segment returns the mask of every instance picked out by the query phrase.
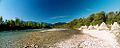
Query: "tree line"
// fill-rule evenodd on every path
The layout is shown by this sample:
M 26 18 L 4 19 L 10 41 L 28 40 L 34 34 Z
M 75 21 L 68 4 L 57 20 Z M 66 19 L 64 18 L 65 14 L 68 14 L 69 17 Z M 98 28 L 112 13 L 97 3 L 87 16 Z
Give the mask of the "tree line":
M 14 21 L 13 19 L 9 20 L 4 20 L 3 22 L 3 18 L 4 17 L 0 16 L 0 31 L 9 30 L 15 30 L 30 29 L 34 29 L 49 28 L 70 28 L 74 29 L 75 28 L 79 28 L 81 26 L 88 25 L 86 26 L 99 24 L 103 22 L 104 22 L 108 24 L 112 24 L 114 22 L 118 22 L 120 25 L 120 11 L 112 12 L 114 11 L 110 12 L 107 13 L 103 11 L 100 12 L 94 13 L 86 17 L 75 19 L 74 20 L 67 23 L 63 22 L 53 23 L 55 24 L 50 24 L 42 22 L 41 23 L 30 21 L 24 21 L 18 18 L 17 17 Z
M 48 28 L 52 28 L 52 25 L 47 23 L 41 22 L 41 23 L 30 21 L 22 21 L 21 19 L 17 18 L 15 20 L 11 19 L 12 20 L 6 20 L 4 21 L 2 16 L 0 16 L 0 31 L 11 30 L 17 30 L 30 29 L 35 29 Z
M 120 11 L 112 12 L 114 11 L 110 12 L 107 13 L 103 11 L 100 12 L 94 13 L 86 17 L 82 18 L 75 19 L 72 21 L 71 22 L 59 25 L 56 25 L 53 27 L 58 28 L 79 28 L 81 26 L 88 25 L 86 26 L 99 24 L 103 22 L 104 22 L 108 24 L 112 24 L 114 22 L 118 22 L 120 25 Z

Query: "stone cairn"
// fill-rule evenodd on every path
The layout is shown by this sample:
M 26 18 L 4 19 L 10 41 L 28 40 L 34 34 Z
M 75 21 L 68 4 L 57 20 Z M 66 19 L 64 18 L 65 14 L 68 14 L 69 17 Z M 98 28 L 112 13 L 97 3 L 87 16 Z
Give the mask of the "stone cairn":
M 115 21 L 111 27 L 111 30 L 115 30 L 120 29 L 120 27 L 118 23 L 116 22 Z
M 84 25 L 86 26 L 81 26 L 78 30 L 88 29 L 89 30 L 115 30 L 120 29 L 120 27 L 118 23 L 116 22 L 112 23 L 114 24 L 108 25 L 103 22 L 99 25 L 98 24 L 94 26 L 92 25 L 88 26 Z
M 93 27 L 96 29 L 99 27 L 98 24 Z
M 103 22 L 102 22 L 98 28 L 98 30 L 109 30 L 108 26 Z
M 80 28 L 77 29 L 80 30 L 87 29 L 87 28 L 86 24 L 85 26 L 81 26 Z
M 91 25 L 88 27 L 88 31 L 89 30 L 95 29 L 95 27 Z

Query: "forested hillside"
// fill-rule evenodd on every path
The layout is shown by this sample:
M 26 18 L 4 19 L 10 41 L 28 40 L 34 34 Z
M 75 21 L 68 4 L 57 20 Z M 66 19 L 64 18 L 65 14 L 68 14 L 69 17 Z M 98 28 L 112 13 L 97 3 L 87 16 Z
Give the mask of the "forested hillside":
M 120 25 L 120 11 L 113 12 L 109 12 L 107 13 L 103 11 L 100 12 L 91 14 L 92 15 L 83 18 L 75 19 L 72 21 L 68 23 L 63 22 L 59 22 L 54 24 L 42 23 L 41 21 L 41 23 L 30 21 L 22 21 L 21 19 L 17 18 L 15 20 L 11 19 L 12 20 L 6 20 L 4 21 L 2 16 L 0 16 L 0 31 L 5 30 L 12 30 L 27 29 L 33 29 L 38 28 L 36 29 L 41 28 L 70 28 L 74 29 L 75 28 L 79 28 L 80 26 L 87 25 L 87 26 L 90 25 L 94 25 L 99 24 L 103 22 L 107 23 L 108 24 L 112 24 L 114 22 L 118 22 Z
M 41 23 L 30 21 L 22 21 L 21 19 L 17 18 L 15 20 L 11 19 L 12 20 L 6 20 L 4 21 L 2 16 L 0 16 L 0 31 L 9 30 L 15 30 L 28 29 L 36 29 L 47 28 L 51 28 L 52 26 L 52 25 L 47 23 L 41 22 Z
M 63 25 L 57 25 L 54 27 L 59 28 L 79 28 L 80 26 L 87 25 L 87 26 L 90 25 L 94 25 L 99 24 L 103 22 L 108 23 L 106 24 L 110 24 L 114 22 L 118 22 L 120 25 L 120 11 L 113 12 L 109 12 L 107 13 L 103 11 L 100 12 L 91 14 L 91 15 L 83 18 L 75 19 L 72 21 Z

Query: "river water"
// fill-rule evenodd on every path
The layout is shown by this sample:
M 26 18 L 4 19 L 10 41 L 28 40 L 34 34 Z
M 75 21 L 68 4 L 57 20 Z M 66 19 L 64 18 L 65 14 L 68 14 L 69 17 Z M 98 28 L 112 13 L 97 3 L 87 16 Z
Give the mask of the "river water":
M 24 30 L 16 31 L 18 30 L 14 31 L 4 31 L 0 32 L 0 48 L 8 48 L 12 45 L 14 44 L 12 43 L 16 44 L 14 43 L 18 43 L 14 41 L 19 41 L 19 40 L 24 38 L 26 36 L 24 35 L 30 32 L 40 32 L 42 30 L 40 29 L 30 29 L 28 30 Z

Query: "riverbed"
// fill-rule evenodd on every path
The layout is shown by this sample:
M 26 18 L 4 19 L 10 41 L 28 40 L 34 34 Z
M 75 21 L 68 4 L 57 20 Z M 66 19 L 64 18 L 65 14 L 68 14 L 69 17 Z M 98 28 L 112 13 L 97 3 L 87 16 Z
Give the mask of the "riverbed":
M 60 30 L 58 31 L 54 29 L 50 29 L 50 32 L 48 29 L 47 31 L 39 29 L 32 29 L 34 30 L 30 29 L 32 30 L 27 30 L 13 31 L 6 31 L 0 32 L 0 48 L 36 48 L 34 47 L 38 48 L 42 48 L 41 47 L 45 48 L 49 48 L 49 46 L 51 46 L 55 43 L 68 39 L 72 37 L 72 35 L 79 34 L 79 31 L 73 30 L 63 30 L 63 28 L 60 32 Z M 54 30 L 56 31 L 53 31 Z
M 24 38 L 26 34 L 28 34 L 30 32 L 38 32 L 42 30 L 40 29 L 31 29 L 27 30 L 23 30 L 9 31 L 4 31 L 0 32 L 0 48 L 11 48 L 11 46 L 17 44 L 17 40 L 18 41 Z
M 116 41 L 118 40 L 119 41 L 119 37 L 120 37 L 118 33 L 120 32 L 116 31 L 116 35 L 115 33 L 114 35 L 115 31 L 108 31 L 104 30 L 106 31 L 102 30 L 104 31 L 94 30 L 86 30 L 82 32 L 78 30 L 64 29 L 49 29 L 45 30 L 38 29 L 34 29 L 32 30 L 13 31 L 8 31 L 0 32 L 0 48 L 120 48 L 116 46 L 120 46 L 116 44 L 114 44 L 114 42 L 117 43 Z M 117 37 L 118 39 L 114 38 Z M 114 34 L 111 34 L 112 33 Z

